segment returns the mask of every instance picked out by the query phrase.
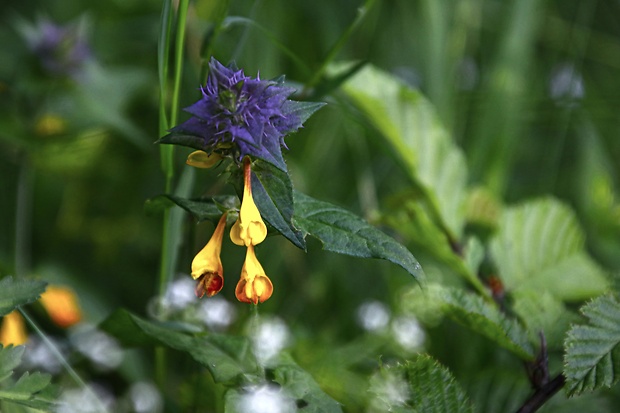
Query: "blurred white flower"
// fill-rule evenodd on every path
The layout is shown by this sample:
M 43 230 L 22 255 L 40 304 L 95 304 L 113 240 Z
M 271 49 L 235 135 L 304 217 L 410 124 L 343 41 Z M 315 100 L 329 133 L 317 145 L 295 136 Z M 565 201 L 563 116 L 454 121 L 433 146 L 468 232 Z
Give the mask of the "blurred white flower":
M 129 397 L 131 401 L 132 411 L 138 413 L 157 413 L 162 411 L 162 398 L 158 390 L 153 384 L 146 382 L 139 382 L 132 384 L 129 390 Z
M 367 331 L 378 332 L 385 329 L 389 322 L 390 318 L 390 312 L 386 305 L 378 301 L 367 301 L 357 308 L 357 316 L 359 324 Z
M 573 104 L 585 96 L 585 88 L 581 74 L 578 73 L 572 64 L 565 63 L 555 67 L 552 71 L 549 84 L 549 92 L 552 98 L 569 104 Z
M 123 351 L 115 339 L 103 332 L 98 330 L 93 325 L 83 324 L 74 330 L 69 337 L 71 342 L 76 349 L 78 351 L 87 357 L 98 367 L 104 370 L 110 370 L 119 366 L 123 359 Z
M 249 333 L 252 340 L 254 352 L 259 363 L 264 365 L 277 355 L 288 345 L 290 338 L 289 330 L 284 321 L 279 318 L 275 317 L 274 318 L 260 319 L 254 329 Z
M 201 301 L 201 302 L 196 311 L 196 317 L 207 326 L 213 330 L 219 331 L 223 330 L 233 322 L 236 316 L 236 309 L 232 304 L 223 298 L 216 296 Z
M 68 389 L 63 391 L 59 398 L 56 413 L 105 413 L 115 411 L 115 406 L 116 400 L 110 392 L 95 384 L 90 384 L 84 388 Z
M 416 351 L 420 349 L 424 343 L 426 335 L 416 318 L 412 316 L 400 316 L 392 321 L 391 328 L 394 338 L 406 351 Z
M 263 385 L 256 387 L 250 388 L 247 393 L 241 396 L 236 407 L 238 412 L 249 413 L 292 413 L 297 411 L 293 398 L 288 397 L 283 393 L 282 389 L 271 385 Z

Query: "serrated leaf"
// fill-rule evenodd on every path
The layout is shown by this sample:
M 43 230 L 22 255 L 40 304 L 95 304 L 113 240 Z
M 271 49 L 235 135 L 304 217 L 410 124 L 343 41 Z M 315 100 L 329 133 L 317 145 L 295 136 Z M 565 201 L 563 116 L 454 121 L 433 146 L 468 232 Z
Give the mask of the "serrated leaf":
M 490 248 L 504 285 L 508 291 L 516 290 L 548 291 L 562 301 L 582 300 L 607 291 L 609 283 L 602 271 L 584 250 L 584 235 L 572 210 L 555 199 L 544 198 L 506 209 L 500 219 L 498 232 L 491 241 Z
M 321 241 L 324 249 L 333 252 L 357 257 L 385 259 L 402 267 L 420 282 L 424 278 L 423 271 L 420 265 L 413 255 L 401 244 L 353 213 L 329 203 L 317 200 L 300 192 L 295 192 L 295 224 L 303 231 L 304 235 L 308 234 Z
M 435 285 L 431 285 L 428 290 L 429 296 L 442 303 L 442 309 L 445 314 L 455 321 L 486 337 L 502 347 L 510 351 L 525 360 L 532 360 L 534 356 L 534 351 L 528 339 L 527 332 L 515 321 L 505 317 L 496 306 L 486 301 L 481 297 L 463 290 Z
M 422 189 L 436 213 L 433 215 L 440 220 L 439 224 L 455 239 L 460 238 L 464 221 L 467 174 L 467 169 L 463 153 L 452 141 L 448 133 L 441 124 L 431 105 L 420 93 L 388 74 L 368 65 L 345 83 L 343 89 L 369 120 L 385 138 L 395 151 L 416 186 Z
M 0 399 L 9 402 L 16 403 L 30 407 L 49 410 L 54 404 L 50 394 L 45 393 L 50 387 L 51 375 L 37 372 L 33 373 L 26 372 L 14 383 L 10 378 L 14 369 L 20 364 L 25 347 L 21 346 L 13 347 L 14 346 L 3 347 L 0 344 Z
M 198 336 L 191 335 L 174 329 L 166 325 L 145 320 L 123 309 L 119 309 L 101 324 L 102 329 L 115 337 L 123 344 L 127 346 L 148 346 L 163 345 L 173 349 L 188 353 L 191 357 L 210 371 L 216 382 L 230 382 L 245 374 L 257 373 L 258 369 L 256 361 L 251 351 L 250 344 L 246 338 L 213 334 Z
M 582 307 L 581 311 L 588 320 L 588 325 L 575 325 L 569 330 L 565 342 L 564 372 L 567 385 L 566 390 L 569 395 L 577 395 L 585 391 L 590 391 L 602 387 L 610 387 L 618 382 L 620 377 L 617 373 L 620 369 L 620 304 L 614 296 L 606 295 L 595 299 Z
M 407 404 L 417 413 L 473 413 L 473 408 L 461 386 L 458 384 L 449 370 L 427 355 L 420 355 L 413 360 L 391 369 L 401 372 L 409 387 L 410 394 Z
M 14 278 L 9 276 L 0 280 L 0 316 L 4 316 L 12 311 L 18 306 L 30 303 L 37 300 L 39 297 L 45 290 L 47 283 L 43 281 L 37 280 L 18 278 Z

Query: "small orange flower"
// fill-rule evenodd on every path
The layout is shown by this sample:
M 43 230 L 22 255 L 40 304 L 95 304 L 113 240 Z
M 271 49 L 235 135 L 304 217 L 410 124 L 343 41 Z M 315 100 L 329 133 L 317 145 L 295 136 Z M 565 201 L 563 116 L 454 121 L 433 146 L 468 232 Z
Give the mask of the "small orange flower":
M 66 287 L 56 286 L 48 286 L 46 290 L 41 296 L 40 301 L 54 323 L 63 328 L 67 328 L 81 321 L 82 317 L 82 313 L 80 309 L 76 295 L 72 290 Z
M 251 165 L 249 157 L 244 159 L 244 190 L 243 197 L 238 219 L 231 229 L 230 234 L 231 240 L 237 245 L 244 246 L 257 245 L 265 240 L 267 233 L 267 228 L 253 199 L 251 185 Z
M 257 304 L 265 301 L 271 297 L 273 291 L 273 287 L 272 283 L 265 273 L 255 254 L 254 247 L 251 243 L 247 249 L 246 259 L 242 270 L 240 279 L 236 287 L 235 294 L 238 300 L 242 302 Z
M 201 298 L 205 295 L 210 297 L 216 294 L 222 289 L 224 281 L 223 274 L 223 267 L 220 257 L 221 249 L 226 222 L 226 214 L 223 214 L 211 238 L 204 248 L 196 255 L 192 262 L 192 270 L 191 275 L 193 279 L 198 280 L 195 292 L 197 297 Z
M 0 327 L 0 344 L 6 347 L 11 344 L 15 346 L 23 344 L 27 342 L 27 335 L 22 315 L 16 309 L 2 318 L 2 323 Z

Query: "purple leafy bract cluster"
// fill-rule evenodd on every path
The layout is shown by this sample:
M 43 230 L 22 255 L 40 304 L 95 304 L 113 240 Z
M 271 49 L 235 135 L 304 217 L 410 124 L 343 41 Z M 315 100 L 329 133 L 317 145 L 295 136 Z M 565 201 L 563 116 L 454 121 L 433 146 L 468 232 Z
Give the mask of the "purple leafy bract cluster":
M 298 130 L 307 116 L 300 116 L 304 103 L 289 100 L 288 97 L 294 92 L 293 88 L 282 86 L 282 81 L 267 81 L 245 76 L 243 70 L 238 70 L 233 65 L 226 67 L 212 57 L 209 64 L 209 74 L 206 85 L 202 88 L 202 98 L 197 102 L 184 109 L 193 116 L 183 123 L 171 129 L 169 137 L 182 137 L 178 143 L 203 150 L 208 153 L 216 152 L 224 156 L 231 155 L 239 162 L 246 155 L 265 160 L 286 172 L 286 165 L 283 160 L 281 146 L 286 147 L 284 140 L 285 135 Z

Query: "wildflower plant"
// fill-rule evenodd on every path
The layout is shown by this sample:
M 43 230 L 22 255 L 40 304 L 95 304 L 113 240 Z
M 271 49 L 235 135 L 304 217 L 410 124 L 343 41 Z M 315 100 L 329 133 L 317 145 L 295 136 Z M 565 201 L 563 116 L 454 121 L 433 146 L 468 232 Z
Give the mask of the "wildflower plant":
M 274 291 L 274 286 L 258 259 L 255 247 L 263 242 L 269 234 L 281 234 L 299 248 L 306 249 L 306 235 L 314 236 L 322 242 L 325 249 L 354 256 L 383 258 L 400 265 L 416 277 L 420 277 L 422 273 L 418 263 L 408 250 L 391 238 L 349 212 L 294 191 L 283 154 L 283 148 L 287 149 L 285 138 L 302 127 L 304 122 L 325 104 L 313 102 L 301 102 L 290 99 L 296 90 L 285 85 L 283 76 L 273 81 L 248 76 L 233 64 L 226 66 L 211 57 L 206 84 L 200 88 L 200 100 L 184 109 L 190 115 L 189 119 L 173 127 L 158 143 L 180 145 L 195 149 L 187 158 L 187 165 L 207 169 L 227 162 L 231 185 L 236 188 L 241 200 L 239 208 L 228 208 L 223 205 L 239 205 L 234 198 L 189 200 L 168 196 L 171 200 L 191 213 L 199 220 L 205 219 L 204 211 L 212 211 L 207 218 L 216 222 L 215 232 L 207 244 L 195 257 L 191 266 L 191 276 L 198 282 L 195 295 L 210 297 L 218 293 L 224 285 L 223 265 L 219 256 L 228 215 L 234 220 L 229 233 L 233 244 L 246 247 L 246 257 L 235 291 L 236 298 L 242 302 L 258 304 L 270 298 Z

